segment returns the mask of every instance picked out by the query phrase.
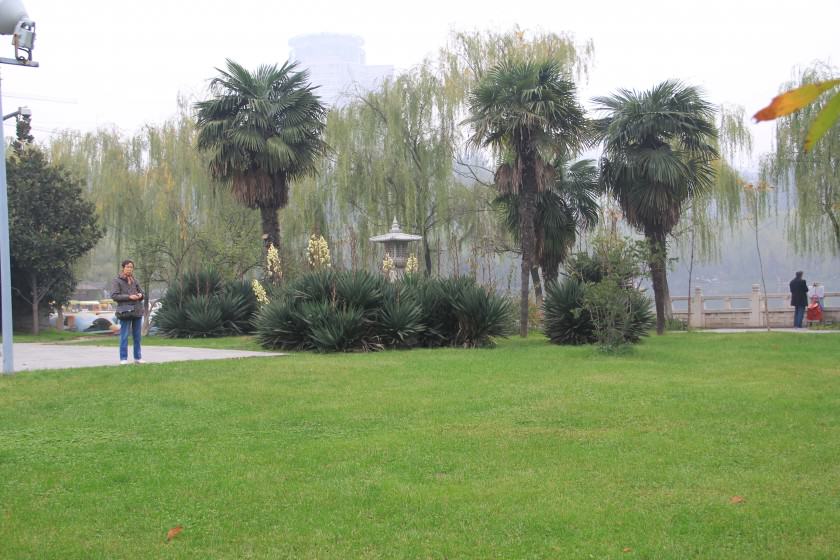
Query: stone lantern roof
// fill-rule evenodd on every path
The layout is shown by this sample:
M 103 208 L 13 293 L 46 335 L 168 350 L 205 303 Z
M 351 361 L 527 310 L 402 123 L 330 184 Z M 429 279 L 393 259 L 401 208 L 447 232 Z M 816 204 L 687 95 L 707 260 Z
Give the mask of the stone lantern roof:
M 422 236 L 402 232 L 396 218 L 395 217 L 390 230 L 387 234 L 374 236 L 369 238 L 371 242 L 378 242 L 382 243 L 400 241 L 404 242 L 417 241 L 421 240 Z

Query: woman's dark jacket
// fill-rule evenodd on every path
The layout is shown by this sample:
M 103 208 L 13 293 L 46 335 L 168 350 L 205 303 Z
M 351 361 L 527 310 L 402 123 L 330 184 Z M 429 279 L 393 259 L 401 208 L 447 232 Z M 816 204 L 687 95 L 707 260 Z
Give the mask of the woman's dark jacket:
M 130 282 L 124 275 L 120 275 L 111 281 L 111 297 L 117 304 L 117 311 L 122 311 L 129 310 L 133 307 L 135 317 L 142 317 L 144 313 L 143 304 L 143 298 L 133 301 L 128 298 L 131 295 L 137 294 L 144 295 L 136 278 L 131 277 Z
M 795 279 L 790 282 L 791 302 L 790 301 L 791 306 L 799 306 L 804 307 L 808 306 L 807 293 L 809 289 L 805 279 Z

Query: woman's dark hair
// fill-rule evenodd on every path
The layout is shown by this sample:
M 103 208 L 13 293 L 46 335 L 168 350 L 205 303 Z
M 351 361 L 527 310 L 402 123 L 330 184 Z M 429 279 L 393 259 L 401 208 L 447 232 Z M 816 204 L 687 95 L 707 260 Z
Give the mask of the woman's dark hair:
M 797 279 L 802 278 L 802 277 L 804 273 L 803 271 L 797 271 L 796 273 L 796 277 Z
M 131 264 L 133 265 L 135 264 L 133 260 L 129 259 L 127 259 L 121 262 L 121 268 L 124 268 L 127 264 Z

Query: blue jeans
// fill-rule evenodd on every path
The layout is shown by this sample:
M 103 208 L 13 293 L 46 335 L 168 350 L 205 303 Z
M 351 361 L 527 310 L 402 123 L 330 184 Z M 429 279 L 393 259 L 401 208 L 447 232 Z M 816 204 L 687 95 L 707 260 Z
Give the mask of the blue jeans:
M 120 320 L 120 342 L 119 353 L 121 361 L 128 359 L 128 342 L 129 330 L 131 330 L 133 341 L 133 354 L 135 360 L 141 360 L 141 342 L 142 318 L 134 318 L 130 319 L 124 319 Z
M 806 306 L 800 306 L 796 305 L 794 311 L 794 328 L 801 328 L 802 326 L 804 315 L 805 317 Z

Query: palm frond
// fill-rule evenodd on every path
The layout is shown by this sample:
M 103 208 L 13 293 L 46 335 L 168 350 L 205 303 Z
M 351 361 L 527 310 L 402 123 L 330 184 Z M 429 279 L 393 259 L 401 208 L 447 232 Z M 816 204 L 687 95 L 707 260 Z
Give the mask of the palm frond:
M 315 88 L 308 83 L 308 70 L 298 70 L 296 62 L 287 62 L 282 65 L 262 65 L 252 72 L 232 60 L 226 60 L 226 69 L 217 69 L 218 75 L 210 81 L 211 98 L 195 104 L 198 128 L 198 147 L 209 155 L 209 169 L 214 177 L 230 185 L 237 199 L 252 208 L 283 206 L 288 197 L 288 180 L 315 172 L 318 160 L 327 150 L 321 136 L 325 127 L 326 109 L 314 93 Z

